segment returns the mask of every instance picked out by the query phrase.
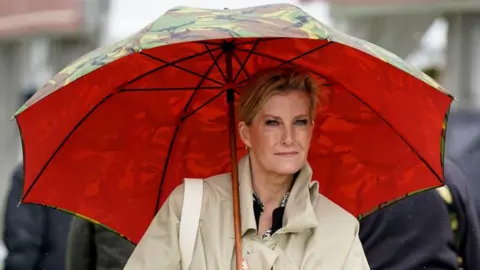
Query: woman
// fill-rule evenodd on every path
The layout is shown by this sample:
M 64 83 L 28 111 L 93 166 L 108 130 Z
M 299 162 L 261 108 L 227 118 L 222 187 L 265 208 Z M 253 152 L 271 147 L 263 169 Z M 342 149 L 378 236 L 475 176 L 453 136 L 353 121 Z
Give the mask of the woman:
M 307 161 L 318 97 L 317 88 L 309 73 L 299 68 L 274 68 L 257 73 L 245 88 L 238 105 L 239 133 L 250 154 L 241 159 L 238 170 L 240 186 L 241 222 L 245 268 L 257 270 L 270 269 L 305 269 L 352 270 L 369 269 L 358 235 L 359 226 L 357 219 L 319 193 L 318 182 L 311 182 L 312 171 Z M 201 216 L 191 269 L 235 269 L 231 183 L 230 174 L 222 174 L 205 179 Z M 178 236 L 183 197 L 183 186 L 179 186 L 172 193 L 160 210 L 129 260 L 125 269 L 148 270 L 159 269 L 180 269 L 180 258 Z

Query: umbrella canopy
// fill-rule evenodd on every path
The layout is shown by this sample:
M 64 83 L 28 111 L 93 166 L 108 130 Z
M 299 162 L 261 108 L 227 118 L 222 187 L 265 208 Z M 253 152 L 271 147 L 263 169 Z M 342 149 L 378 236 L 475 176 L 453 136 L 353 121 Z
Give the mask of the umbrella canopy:
M 443 185 L 443 145 L 447 111 L 452 99 L 445 90 L 430 78 L 392 54 L 370 43 L 349 36 L 325 25 L 293 5 L 279 4 L 234 10 L 214 10 L 184 7 L 174 8 L 136 34 L 118 43 L 100 48 L 82 57 L 60 72 L 17 112 L 16 117 L 21 132 L 24 152 L 25 185 L 23 202 L 53 206 L 89 217 L 118 232 L 134 242 L 138 242 L 157 211 L 173 189 L 181 183 L 184 177 L 205 177 L 231 171 L 226 94 L 233 87 L 237 99 L 242 84 L 260 68 L 293 64 L 307 68 L 317 78 L 327 102 L 318 111 L 309 159 L 322 193 L 354 215 L 360 216 L 414 192 Z M 232 81 L 227 78 L 227 57 L 230 61 Z M 245 153 L 242 144 L 237 141 L 239 156 Z

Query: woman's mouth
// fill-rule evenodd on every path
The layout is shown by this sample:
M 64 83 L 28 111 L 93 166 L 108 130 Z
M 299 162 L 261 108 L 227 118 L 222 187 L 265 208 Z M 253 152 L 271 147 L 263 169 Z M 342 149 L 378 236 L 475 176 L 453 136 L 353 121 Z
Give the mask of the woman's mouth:
M 289 157 L 297 155 L 299 153 L 296 151 L 289 151 L 287 152 L 279 152 L 275 153 L 275 155 L 285 157 Z

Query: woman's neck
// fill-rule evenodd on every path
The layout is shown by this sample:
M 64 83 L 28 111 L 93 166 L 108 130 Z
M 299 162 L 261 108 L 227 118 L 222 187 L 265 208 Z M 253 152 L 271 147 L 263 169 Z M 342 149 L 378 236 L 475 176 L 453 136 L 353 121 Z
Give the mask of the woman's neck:
M 275 208 L 279 206 L 283 198 L 285 193 L 290 191 L 293 181 L 293 175 L 281 175 L 269 173 L 252 168 L 252 186 L 257 196 L 262 202 L 266 207 L 271 208 L 269 207 Z

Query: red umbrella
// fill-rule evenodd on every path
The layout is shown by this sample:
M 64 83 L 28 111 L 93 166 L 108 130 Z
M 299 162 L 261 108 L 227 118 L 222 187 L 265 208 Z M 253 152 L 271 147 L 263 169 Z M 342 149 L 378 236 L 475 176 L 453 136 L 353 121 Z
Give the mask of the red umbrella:
M 272 5 L 237 10 L 217 10 L 177 8 L 171 10 L 137 34 L 116 44 L 103 47 L 84 56 L 59 73 L 30 99 L 15 116 L 21 131 L 24 152 L 25 186 L 23 201 L 56 207 L 91 218 L 118 232 L 134 242 L 138 242 L 159 208 L 173 189 L 181 183 L 184 177 L 206 177 L 232 170 L 236 182 L 236 148 L 245 155 L 241 142 L 235 140 L 234 103 L 241 85 L 259 68 L 294 64 L 308 68 L 323 86 L 328 104 L 319 109 L 309 159 L 314 171 L 314 178 L 320 181 L 321 192 L 354 215 L 361 216 L 379 207 L 417 191 L 443 185 L 442 167 L 444 135 L 447 111 L 452 99 L 436 82 L 390 53 L 370 43 L 353 38 L 322 24 L 293 5 Z

